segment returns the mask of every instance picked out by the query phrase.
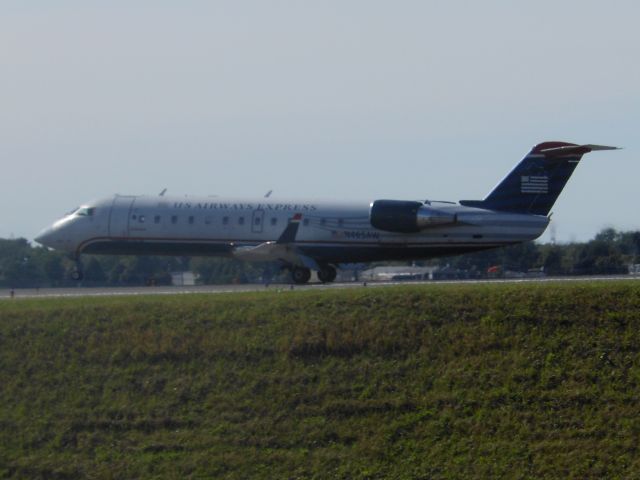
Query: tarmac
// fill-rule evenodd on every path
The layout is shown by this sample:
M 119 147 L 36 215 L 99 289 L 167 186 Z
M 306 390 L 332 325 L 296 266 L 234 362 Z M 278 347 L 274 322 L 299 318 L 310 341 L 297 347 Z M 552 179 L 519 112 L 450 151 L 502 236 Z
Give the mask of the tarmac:
M 610 276 L 551 277 L 534 278 L 465 280 L 365 282 L 350 282 L 325 284 L 319 283 L 311 283 L 304 285 L 282 284 L 246 284 L 179 286 L 121 287 L 88 287 L 54 288 L 16 289 L 0 289 L 0 300 L 22 299 L 29 298 L 64 298 L 118 296 L 166 295 L 217 294 L 247 292 L 274 291 L 300 291 L 357 288 L 376 288 L 392 286 L 409 285 L 475 284 L 498 283 L 531 283 L 554 282 L 583 282 L 606 281 L 640 281 L 640 276 L 622 275 Z

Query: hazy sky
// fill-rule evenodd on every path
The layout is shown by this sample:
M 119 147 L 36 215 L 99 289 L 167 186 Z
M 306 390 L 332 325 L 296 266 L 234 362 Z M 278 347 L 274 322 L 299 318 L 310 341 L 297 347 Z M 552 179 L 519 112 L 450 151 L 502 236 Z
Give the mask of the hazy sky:
M 626 150 L 587 154 L 556 204 L 553 223 L 558 241 L 587 240 L 604 226 L 640 230 L 640 160 L 638 155 L 640 116 L 640 1 L 482 1 L 227 1 L 41 1 L 5 0 L 0 7 L 0 237 L 32 237 L 43 227 L 82 202 L 116 193 L 158 193 L 167 186 L 170 194 L 260 196 L 273 188 L 275 198 L 298 197 L 342 199 L 481 199 L 536 142 L 555 140 L 623 146 Z

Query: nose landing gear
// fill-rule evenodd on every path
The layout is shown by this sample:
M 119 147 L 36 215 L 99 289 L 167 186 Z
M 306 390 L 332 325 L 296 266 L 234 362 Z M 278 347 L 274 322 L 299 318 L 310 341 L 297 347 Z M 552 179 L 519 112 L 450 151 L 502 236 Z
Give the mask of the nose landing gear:
M 76 281 L 80 281 L 82 280 L 84 276 L 82 270 L 74 269 L 71 273 L 70 275 L 73 280 Z
M 74 269 L 71 271 L 70 275 L 72 280 L 76 281 L 80 281 L 84 278 L 83 269 L 83 268 L 80 256 L 78 255 L 73 258 L 75 265 Z

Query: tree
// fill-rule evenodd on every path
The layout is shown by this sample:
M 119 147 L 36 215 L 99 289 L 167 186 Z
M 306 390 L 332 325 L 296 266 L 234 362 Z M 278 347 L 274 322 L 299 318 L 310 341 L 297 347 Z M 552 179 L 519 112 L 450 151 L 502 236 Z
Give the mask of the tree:
M 555 245 L 553 245 L 548 248 L 542 253 L 543 262 L 543 266 L 544 272 L 548 275 L 560 275 L 566 273 L 563 268 L 562 263 L 562 248 Z
M 88 262 L 85 263 L 84 270 L 84 278 L 83 283 L 86 285 L 105 285 L 107 281 L 107 276 L 101 264 L 95 257 L 91 257 Z

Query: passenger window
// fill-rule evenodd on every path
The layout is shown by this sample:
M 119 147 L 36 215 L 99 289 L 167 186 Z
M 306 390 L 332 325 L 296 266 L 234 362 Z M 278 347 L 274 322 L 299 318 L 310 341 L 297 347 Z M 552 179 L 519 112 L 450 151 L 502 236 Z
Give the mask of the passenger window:
M 229 221 L 229 217 L 228 216 L 224 216 L 226 217 L 223 217 L 223 225 L 228 225 Z
M 326 223 L 326 219 L 324 218 L 323 217 L 320 221 L 320 225 L 324 226 Z
M 210 216 L 206 216 L 205 219 L 205 224 L 209 225 L 210 224 L 212 223 L 212 217 Z
M 137 215 L 135 214 L 133 214 L 132 217 L 133 220 L 136 220 L 137 219 Z
M 238 222 L 239 225 L 244 225 L 244 217 L 239 217 Z
M 262 220 L 258 217 L 257 216 L 254 220 L 254 225 L 260 225 L 261 221 Z
M 159 224 L 161 220 L 161 217 L 158 215 L 157 214 L 154 218 L 154 222 L 155 224 Z
M 271 220 L 271 225 L 274 226 L 277 224 L 277 219 L 276 217 L 272 217 Z
M 190 225 L 194 224 L 194 216 L 189 216 L 188 218 L 188 222 Z
M 338 226 L 341 227 L 343 226 L 344 222 L 344 221 L 341 217 L 338 221 Z
M 145 221 L 145 217 L 144 215 L 140 215 L 139 218 L 139 223 L 144 223 Z
M 177 215 L 173 215 L 171 218 L 171 223 L 173 224 L 177 224 L 178 220 L 178 219 Z

